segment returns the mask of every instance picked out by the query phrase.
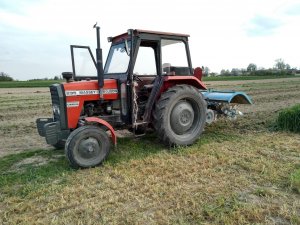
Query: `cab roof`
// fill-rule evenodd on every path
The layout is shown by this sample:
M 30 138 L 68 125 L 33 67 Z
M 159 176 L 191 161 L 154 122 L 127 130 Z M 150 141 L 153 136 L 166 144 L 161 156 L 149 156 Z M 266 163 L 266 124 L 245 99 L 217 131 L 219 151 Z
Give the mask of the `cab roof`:
M 139 29 L 133 29 L 133 32 L 134 36 L 146 35 L 157 36 L 163 37 L 176 38 L 186 38 L 186 39 L 191 36 L 187 34 L 175 33 L 167 32 L 155 31 Z M 113 42 L 118 42 L 122 39 L 126 38 L 126 40 L 129 36 L 128 33 L 129 32 L 125 33 L 112 37 L 108 38 Z
M 147 30 L 137 29 L 133 31 L 136 31 L 134 32 L 141 33 L 145 33 L 159 35 L 175 36 L 182 37 L 187 37 L 191 36 L 187 34 L 175 33 L 167 32 L 153 31 Z

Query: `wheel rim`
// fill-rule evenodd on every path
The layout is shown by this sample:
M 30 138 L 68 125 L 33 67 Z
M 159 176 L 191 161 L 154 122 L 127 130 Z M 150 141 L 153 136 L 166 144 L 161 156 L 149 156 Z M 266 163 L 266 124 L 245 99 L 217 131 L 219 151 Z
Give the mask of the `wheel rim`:
M 215 115 L 213 110 L 209 109 L 207 109 L 206 114 L 206 122 L 207 124 L 211 124 L 215 119 Z
M 186 100 L 182 100 L 177 103 L 176 103 L 171 112 L 170 119 L 171 129 L 172 127 L 173 132 L 177 134 L 177 135 L 181 135 L 186 133 L 195 128 L 195 120 L 198 120 L 199 115 L 195 114 L 195 111 L 193 107 L 193 102 L 191 101 Z
M 102 156 L 102 150 L 101 152 L 102 147 L 101 143 L 97 141 L 97 139 L 93 137 L 88 137 L 88 138 L 80 140 L 79 144 L 78 145 L 78 149 L 76 152 L 75 158 L 82 164 L 95 164 L 99 161 L 100 163 Z

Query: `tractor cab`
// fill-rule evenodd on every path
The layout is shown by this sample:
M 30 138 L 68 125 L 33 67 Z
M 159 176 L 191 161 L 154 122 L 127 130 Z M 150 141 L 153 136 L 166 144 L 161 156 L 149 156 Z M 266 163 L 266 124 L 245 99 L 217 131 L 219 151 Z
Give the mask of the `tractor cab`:
M 120 98 L 121 120 L 127 125 L 132 126 L 133 130 L 144 130 L 151 120 L 151 112 L 155 101 L 159 96 L 162 89 L 168 88 L 177 83 L 192 83 L 199 89 L 206 90 L 205 84 L 201 82 L 202 70 L 198 68 L 197 76 L 194 76 L 194 71 L 192 67 L 189 49 L 188 40 L 189 35 L 183 34 L 169 33 L 141 30 L 128 30 L 128 32 L 117 36 L 107 38 L 111 45 L 102 73 L 97 76 L 97 61 L 102 61 L 102 59 L 95 59 L 89 47 L 85 46 L 71 45 L 71 49 L 73 76 L 75 81 L 86 80 L 97 80 L 103 82 L 105 91 L 105 82 L 109 80 L 115 80 Z M 194 77 L 191 82 L 189 77 Z M 102 96 L 104 101 L 106 96 Z M 101 94 L 101 88 L 99 84 L 100 92 Z M 164 82 L 165 79 L 169 81 Z

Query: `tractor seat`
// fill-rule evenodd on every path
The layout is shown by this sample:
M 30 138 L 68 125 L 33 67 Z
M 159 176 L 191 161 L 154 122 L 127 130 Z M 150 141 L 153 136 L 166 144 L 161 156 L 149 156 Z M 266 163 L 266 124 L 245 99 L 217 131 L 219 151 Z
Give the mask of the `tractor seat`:
M 190 70 L 189 67 L 173 66 L 172 67 L 170 63 L 164 63 L 162 67 L 163 67 L 163 71 L 165 74 L 170 76 L 171 75 L 188 75 L 190 74 Z
M 169 63 L 163 63 L 162 68 L 164 74 L 169 75 L 174 75 L 176 74 L 172 71 L 171 70 L 171 64 Z

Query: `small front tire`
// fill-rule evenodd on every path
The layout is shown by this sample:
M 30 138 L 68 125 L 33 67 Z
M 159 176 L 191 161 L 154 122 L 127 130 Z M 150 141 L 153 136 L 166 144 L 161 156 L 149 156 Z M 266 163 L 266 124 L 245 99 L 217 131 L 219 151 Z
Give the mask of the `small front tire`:
M 66 142 L 65 148 L 65 152 L 66 156 L 70 163 L 73 168 L 85 168 L 94 167 L 100 165 L 105 159 L 108 155 L 110 150 L 110 144 L 111 146 L 110 140 L 106 132 L 96 126 L 89 125 L 83 126 L 78 128 L 71 133 Z

